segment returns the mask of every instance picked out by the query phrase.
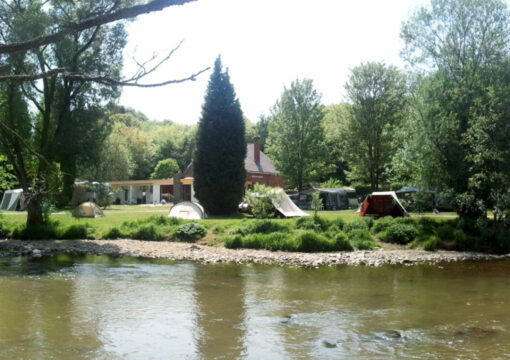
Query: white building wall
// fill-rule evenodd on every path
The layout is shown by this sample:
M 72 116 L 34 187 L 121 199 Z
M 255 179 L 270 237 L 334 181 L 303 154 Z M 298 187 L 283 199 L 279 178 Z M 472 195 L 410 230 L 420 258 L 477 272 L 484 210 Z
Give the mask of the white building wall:
M 160 192 L 161 189 L 159 184 L 154 184 L 153 186 L 152 203 L 154 203 L 156 204 L 160 202 L 160 197 L 161 199 Z

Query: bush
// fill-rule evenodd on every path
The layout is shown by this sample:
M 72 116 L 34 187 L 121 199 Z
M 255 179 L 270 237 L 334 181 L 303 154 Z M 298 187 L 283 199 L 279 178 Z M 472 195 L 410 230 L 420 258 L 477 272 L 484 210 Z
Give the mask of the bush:
M 315 217 L 301 217 L 296 220 L 296 228 L 306 230 L 313 230 L 318 232 L 322 232 L 327 231 L 331 223 L 327 220 L 319 216 Z
M 245 235 L 253 234 L 257 233 L 261 233 L 265 234 L 275 232 L 290 232 L 290 228 L 286 225 L 275 221 L 267 220 L 256 220 L 254 221 L 244 221 L 234 232 L 234 234 Z
M 270 218 L 274 217 L 275 213 L 275 209 L 274 202 L 278 203 L 283 201 L 283 195 L 279 193 L 275 192 L 273 188 L 260 184 L 255 183 L 253 190 L 248 190 L 245 197 L 245 201 L 250 205 L 250 208 L 254 217 L 259 219 Z
M 446 224 L 444 224 L 437 228 L 437 236 L 438 236 L 440 240 L 446 241 L 450 240 L 454 240 L 454 236 L 455 228 L 450 225 Z
M 336 251 L 353 251 L 354 249 L 347 236 L 345 233 L 339 233 L 333 238 L 334 243 L 334 247 Z
M 340 217 L 338 217 L 336 218 L 330 222 L 330 228 L 334 226 L 336 226 L 341 230 L 343 230 L 345 225 L 345 221 Z
M 426 251 L 437 251 L 438 245 L 438 238 L 435 236 L 431 236 L 423 245 L 423 249 Z
M 394 223 L 378 234 L 378 236 L 381 241 L 389 243 L 406 244 L 410 243 L 413 239 L 417 237 L 418 233 L 417 229 L 413 225 Z
M 58 238 L 56 228 L 58 224 L 54 222 L 50 222 L 42 225 L 32 225 L 27 227 L 26 225 L 21 225 L 13 231 L 12 238 L 16 239 L 25 240 L 45 240 L 56 239 Z
M 385 217 L 381 218 L 374 222 L 374 224 L 371 229 L 371 230 L 373 234 L 377 234 L 382 232 L 386 230 L 387 228 L 395 223 L 395 219 L 391 217 L 387 216 L 389 217 Z
M 241 248 L 243 247 L 243 243 L 242 238 L 240 235 L 236 235 L 236 236 L 226 238 L 224 243 L 226 248 L 235 249 Z
M 344 232 L 349 233 L 355 230 L 364 230 L 368 231 L 368 226 L 366 222 L 364 220 L 360 219 L 357 219 L 349 223 L 345 224 L 344 228 Z
M 60 239 L 73 240 L 87 239 L 90 238 L 88 226 L 80 224 L 78 225 L 74 224 L 76 225 L 71 225 L 61 231 L 61 233 L 59 237 Z
M 174 236 L 177 240 L 187 242 L 192 242 L 197 240 L 205 236 L 207 232 L 206 228 L 200 224 L 194 222 L 190 222 L 179 226 L 174 233 Z
M 120 230 L 116 227 L 113 227 L 104 232 L 101 237 L 103 238 L 101 239 L 116 239 L 123 238 L 124 236 Z
M 367 229 L 355 229 L 348 230 L 350 231 L 346 233 L 350 242 L 355 249 L 362 250 L 369 250 L 373 249 L 377 246 L 372 237 Z
M 365 216 L 361 218 L 366 224 L 369 229 L 371 229 L 375 223 L 375 221 L 373 217 L 369 216 Z
M 159 232 L 157 227 L 153 224 L 144 224 L 132 231 L 129 237 L 132 239 L 143 240 L 150 240 L 159 241 L 165 239 L 165 236 L 164 236 Z
M 333 251 L 335 250 L 332 242 L 325 237 L 316 233 L 312 231 L 307 231 L 298 235 L 295 239 L 295 251 L 306 252 L 322 252 Z
M 465 251 L 470 250 L 474 250 L 475 245 L 473 239 L 469 237 L 460 229 L 457 229 L 453 231 L 453 239 L 455 243 L 455 247 L 459 250 Z

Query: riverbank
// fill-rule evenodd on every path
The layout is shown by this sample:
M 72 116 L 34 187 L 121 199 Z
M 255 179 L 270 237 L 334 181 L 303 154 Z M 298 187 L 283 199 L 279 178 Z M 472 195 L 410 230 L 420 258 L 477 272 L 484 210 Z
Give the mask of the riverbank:
M 471 261 L 510 260 L 510 254 L 504 255 L 493 255 L 478 253 L 445 251 L 429 252 L 418 250 L 385 250 L 321 253 L 272 252 L 265 250 L 253 250 L 245 249 L 233 250 L 220 247 L 215 247 L 185 243 L 130 240 L 60 240 L 36 241 L 0 240 L 0 257 L 21 256 L 39 257 L 58 253 L 75 254 L 107 255 L 116 257 L 127 256 L 139 258 L 162 258 L 177 261 L 191 261 L 203 263 L 252 263 L 270 265 L 286 265 L 302 267 L 310 267 L 348 265 L 381 266 L 387 264 L 401 264 L 410 265 L 414 264 Z

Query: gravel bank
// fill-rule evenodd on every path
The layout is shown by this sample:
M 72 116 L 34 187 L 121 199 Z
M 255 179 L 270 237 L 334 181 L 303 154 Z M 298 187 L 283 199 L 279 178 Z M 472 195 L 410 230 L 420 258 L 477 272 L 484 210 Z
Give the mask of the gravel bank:
M 380 266 L 386 264 L 413 264 L 470 261 L 510 260 L 510 255 L 491 255 L 475 253 L 440 251 L 434 253 L 417 250 L 384 250 L 326 253 L 304 253 L 274 252 L 263 250 L 251 250 L 247 249 L 235 250 L 184 243 L 144 241 L 130 240 L 86 240 L 34 241 L 0 240 L 0 257 L 19 256 L 28 256 L 37 257 L 57 253 L 109 255 L 117 257 L 122 256 L 128 256 L 146 258 L 164 258 L 177 261 L 194 261 L 204 263 L 252 263 L 272 265 L 288 265 L 306 267 L 349 265 Z

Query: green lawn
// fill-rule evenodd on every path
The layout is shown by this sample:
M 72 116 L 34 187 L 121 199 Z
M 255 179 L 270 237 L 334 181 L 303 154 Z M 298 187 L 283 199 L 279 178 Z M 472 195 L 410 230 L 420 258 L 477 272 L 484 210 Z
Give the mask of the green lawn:
M 61 225 L 66 226 L 78 224 L 84 225 L 86 224 L 90 225 L 95 237 L 98 238 L 108 229 L 114 227 L 120 227 L 124 222 L 129 221 L 145 219 L 154 216 L 167 216 L 171 206 L 142 206 L 138 205 L 132 206 L 124 205 L 126 206 L 113 206 L 104 211 L 107 217 L 92 219 L 77 219 L 72 217 L 70 211 L 58 211 L 51 215 L 52 220 L 56 221 Z M 238 214 L 230 217 L 212 217 L 208 219 L 199 221 L 208 228 L 212 229 L 219 226 L 224 227 L 229 227 L 241 222 L 244 218 L 250 218 L 249 215 Z M 346 222 L 350 222 L 359 217 L 358 213 L 354 210 L 344 210 L 342 211 L 323 211 L 319 212 L 319 216 L 332 220 L 340 217 Z M 1 221 L 11 228 L 24 224 L 26 221 L 26 212 L 3 212 L 3 218 Z M 439 215 L 427 214 L 412 214 L 413 217 L 424 216 L 430 216 L 436 218 L 451 218 L 456 216 L 455 213 L 447 213 Z M 293 221 L 285 219 L 281 219 L 282 222 Z

